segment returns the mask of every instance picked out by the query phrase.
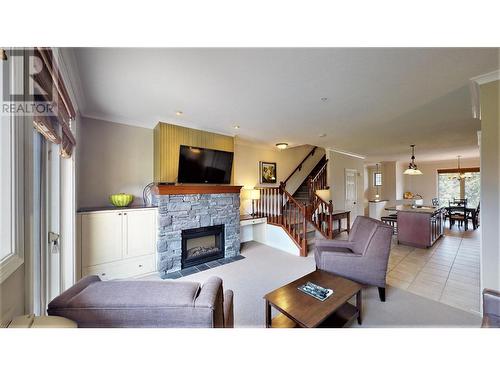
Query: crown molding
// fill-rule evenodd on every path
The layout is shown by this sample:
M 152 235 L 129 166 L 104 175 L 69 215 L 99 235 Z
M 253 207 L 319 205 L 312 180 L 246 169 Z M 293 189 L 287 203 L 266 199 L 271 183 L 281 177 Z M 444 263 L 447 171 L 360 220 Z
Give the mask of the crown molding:
M 67 84 L 67 88 L 75 110 L 81 115 L 86 107 L 86 99 L 82 89 L 82 85 L 76 58 L 72 48 L 51 48 L 56 55 L 58 60 L 61 73 Z
M 353 153 L 348 151 L 332 148 L 325 148 L 326 150 L 331 151 L 348 156 L 364 160 L 366 159 L 366 156 L 365 156 L 358 154 Z
M 500 80 L 500 70 L 496 70 L 491 72 L 474 77 L 473 76 L 470 80 L 475 82 L 479 85 L 481 85 L 495 81 Z

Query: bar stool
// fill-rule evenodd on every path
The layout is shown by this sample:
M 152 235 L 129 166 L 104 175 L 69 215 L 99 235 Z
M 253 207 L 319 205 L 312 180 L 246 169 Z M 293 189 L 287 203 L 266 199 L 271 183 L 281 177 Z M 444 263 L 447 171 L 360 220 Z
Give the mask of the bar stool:
M 398 232 L 397 227 L 397 214 L 392 214 L 388 216 L 381 217 L 381 221 L 386 224 L 390 225 L 393 229 L 393 234 L 395 234 L 395 236 Z

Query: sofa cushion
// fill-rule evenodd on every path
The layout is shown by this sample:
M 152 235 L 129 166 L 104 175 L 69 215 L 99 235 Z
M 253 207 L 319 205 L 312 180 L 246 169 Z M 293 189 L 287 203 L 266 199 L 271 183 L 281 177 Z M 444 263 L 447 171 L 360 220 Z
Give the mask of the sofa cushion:
M 88 285 L 84 290 L 77 294 L 69 301 L 65 307 L 70 308 L 98 308 L 100 307 L 113 308 L 162 307 L 192 307 L 200 288 L 200 284 L 191 282 L 165 281 L 143 281 L 139 282 L 131 280 L 129 281 L 121 280 L 117 281 L 98 282 Z

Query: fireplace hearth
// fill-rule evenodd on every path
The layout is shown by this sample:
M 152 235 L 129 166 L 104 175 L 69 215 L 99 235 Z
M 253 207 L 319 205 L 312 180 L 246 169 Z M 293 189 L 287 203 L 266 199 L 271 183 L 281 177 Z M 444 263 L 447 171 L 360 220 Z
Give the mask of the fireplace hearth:
M 216 225 L 198 228 L 188 229 L 182 231 L 181 260 L 181 267 L 182 269 L 222 258 L 224 258 L 224 251 L 225 247 L 224 242 L 224 225 Z

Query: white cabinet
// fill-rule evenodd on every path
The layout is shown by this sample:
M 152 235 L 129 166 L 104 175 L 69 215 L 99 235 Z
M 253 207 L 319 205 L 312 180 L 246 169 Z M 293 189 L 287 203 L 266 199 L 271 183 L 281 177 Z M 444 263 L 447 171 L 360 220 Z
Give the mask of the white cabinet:
M 79 265 L 81 276 L 95 274 L 104 279 L 131 277 L 152 272 L 156 270 L 156 220 L 157 210 L 153 208 L 143 208 L 139 209 L 131 209 L 84 212 L 78 214 L 78 248 L 81 261 Z
M 81 216 L 81 238 L 82 260 L 82 266 L 86 267 L 116 261 L 122 258 L 123 241 L 122 236 L 123 225 L 121 212 L 100 212 L 98 213 L 86 214 Z
M 154 249 L 156 241 L 155 234 L 156 233 L 155 222 L 156 218 L 153 211 L 149 210 L 142 210 L 144 211 L 130 212 L 125 212 L 123 217 L 124 231 L 124 256 L 126 258 L 150 254 L 152 249 Z

